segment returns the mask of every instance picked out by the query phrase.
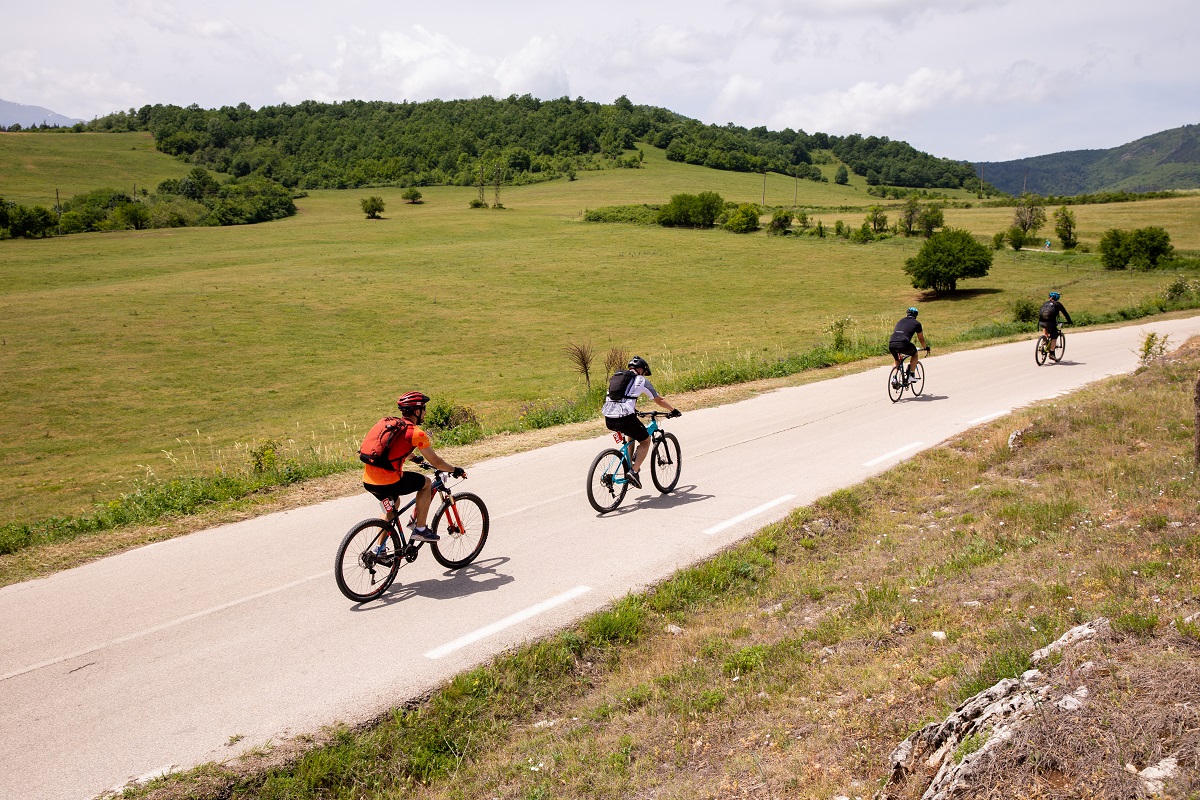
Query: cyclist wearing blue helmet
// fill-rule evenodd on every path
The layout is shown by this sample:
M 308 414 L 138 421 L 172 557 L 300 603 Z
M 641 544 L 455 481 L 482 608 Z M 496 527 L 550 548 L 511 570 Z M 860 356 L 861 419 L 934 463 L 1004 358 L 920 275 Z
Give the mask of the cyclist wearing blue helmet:
M 906 378 L 911 379 L 914 370 L 918 362 L 918 351 L 911 341 L 913 336 L 917 336 L 923 349 L 928 353 L 930 350 L 924 337 L 922 324 L 917 320 L 918 309 L 914 307 L 909 307 L 904 318 L 898 321 L 889 341 L 888 348 L 895 361 L 897 367 L 901 364 L 901 356 L 910 356 Z
M 1067 324 L 1072 324 L 1071 317 L 1060 301 L 1061 295 L 1056 291 L 1051 291 L 1048 297 L 1039 310 L 1039 329 L 1053 342 L 1057 339 L 1059 332 L 1057 324 L 1058 316 L 1061 312 Z

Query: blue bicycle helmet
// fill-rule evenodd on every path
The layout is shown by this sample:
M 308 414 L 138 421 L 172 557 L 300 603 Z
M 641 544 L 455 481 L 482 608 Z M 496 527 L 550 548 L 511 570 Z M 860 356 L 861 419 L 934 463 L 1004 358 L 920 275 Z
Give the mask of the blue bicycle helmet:
M 917 308 L 913 307 L 909 307 L 906 312 L 907 316 L 912 317 L 917 317 L 919 312 Z
M 1051 291 L 1049 294 L 1049 298 L 1056 301 L 1060 299 L 1060 293 L 1056 291 Z

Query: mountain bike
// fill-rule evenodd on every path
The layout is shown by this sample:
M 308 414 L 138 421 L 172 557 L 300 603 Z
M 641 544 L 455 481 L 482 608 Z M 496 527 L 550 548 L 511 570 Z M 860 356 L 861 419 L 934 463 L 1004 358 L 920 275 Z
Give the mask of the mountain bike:
M 899 359 L 898 363 L 893 367 L 889 374 L 887 387 L 889 396 L 893 403 L 898 402 L 907 389 L 915 396 L 920 396 L 923 392 L 925 377 L 923 362 L 917 361 L 912 378 L 908 376 L 905 363 L 911 356 L 905 355 Z M 926 347 L 924 352 L 929 353 L 931 348 Z
M 1060 361 L 1065 351 L 1065 336 L 1060 329 L 1052 347 L 1050 338 L 1042 328 L 1037 340 L 1035 352 L 1035 361 L 1038 366 L 1044 365 L 1048 358 L 1056 362 Z
M 627 476 L 632 470 L 631 440 L 619 433 L 613 433 L 614 439 L 621 444 L 620 448 L 607 448 L 595 457 L 589 470 L 587 482 L 587 495 L 589 502 L 596 511 L 602 514 L 617 509 L 631 484 Z M 654 411 L 650 412 L 636 412 L 638 417 L 650 419 L 647 429 L 651 437 L 650 471 L 654 486 L 662 493 L 668 493 L 674 489 L 679 480 L 682 460 L 680 444 L 673 434 L 661 430 L 656 419 L 667 416 L 669 412 Z
M 334 574 L 338 588 L 348 599 L 363 603 L 378 598 L 391 586 L 401 566 L 415 561 L 424 542 L 407 539 L 401 520 L 403 513 L 415 504 L 416 496 L 407 504 L 396 511 L 392 519 L 374 518 L 358 522 L 343 538 L 336 552 Z M 470 492 L 453 492 L 446 482 L 452 477 L 449 473 L 438 471 L 417 456 L 412 461 L 423 469 L 434 472 L 432 488 L 443 500 L 428 527 L 440 536 L 439 542 L 429 542 L 434 558 L 447 569 L 459 569 L 473 562 L 486 544 L 489 527 L 489 513 L 482 499 Z

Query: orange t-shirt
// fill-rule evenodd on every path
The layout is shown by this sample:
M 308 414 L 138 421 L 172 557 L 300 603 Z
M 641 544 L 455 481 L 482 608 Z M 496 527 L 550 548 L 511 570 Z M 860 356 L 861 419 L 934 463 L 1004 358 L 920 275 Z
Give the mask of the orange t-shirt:
M 396 470 L 385 469 L 368 464 L 364 464 L 363 482 L 372 485 L 389 485 L 400 481 L 403 466 L 403 462 L 414 449 L 421 449 L 431 446 L 431 440 L 428 434 L 414 424 L 410 424 L 392 440 L 387 455 L 390 460 L 399 466 Z

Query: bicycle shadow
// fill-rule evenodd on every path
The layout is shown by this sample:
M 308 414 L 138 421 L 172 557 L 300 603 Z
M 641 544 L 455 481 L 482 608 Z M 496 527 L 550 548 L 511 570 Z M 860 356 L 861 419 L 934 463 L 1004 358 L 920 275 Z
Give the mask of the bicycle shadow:
M 949 397 L 943 395 L 921 394 L 923 395 L 909 397 L 897 402 L 896 405 L 900 405 L 907 402 L 928 402 L 949 399 Z
M 468 566 L 455 571 L 445 570 L 441 579 L 428 579 L 407 583 L 402 583 L 403 571 L 397 576 L 397 580 L 381 598 L 354 605 L 352 611 L 367 611 L 386 607 L 419 596 L 437 600 L 446 600 L 498 589 L 516 580 L 511 574 L 497 572 L 497 567 L 509 561 L 508 557 L 499 556 L 492 558 L 479 560 Z
M 1059 361 L 1055 362 L 1050 362 L 1050 364 L 1066 366 L 1078 366 L 1083 365 L 1087 362 L 1079 362 L 1072 360 L 1064 360 Z
M 603 515 L 598 514 L 599 517 L 617 517 L 641 509 L 670 509 L 713 498 L 714 495 L 695 492 L 696 486 L 691 485 L 684 487 L 677 487 L 672 492 L 665 494 L 657 493 L 641 495 L 635 498 L 629 503 Z

